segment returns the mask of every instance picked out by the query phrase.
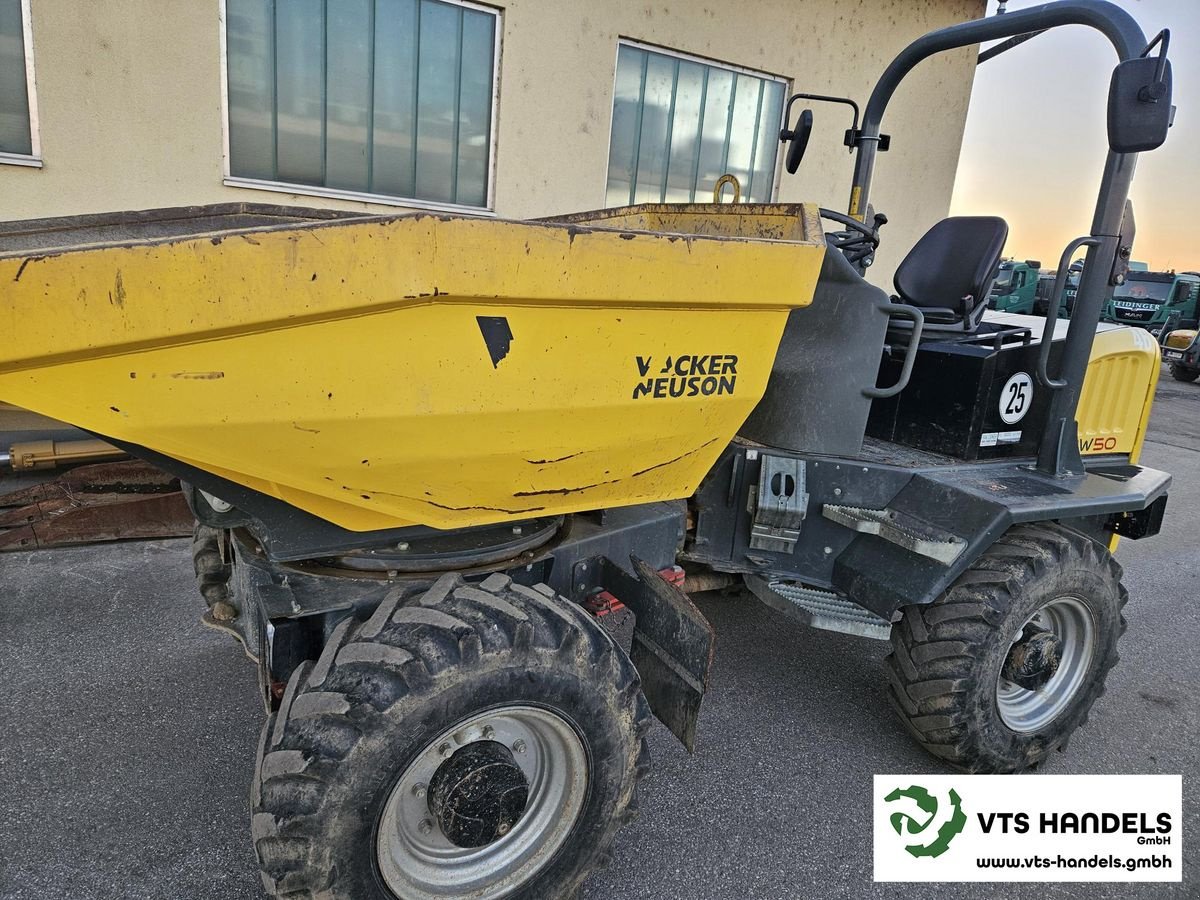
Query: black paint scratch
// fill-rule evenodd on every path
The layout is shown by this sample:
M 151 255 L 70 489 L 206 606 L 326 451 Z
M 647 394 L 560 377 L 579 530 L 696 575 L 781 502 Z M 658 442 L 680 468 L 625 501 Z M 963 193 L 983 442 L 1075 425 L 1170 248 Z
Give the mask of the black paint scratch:
M 40 256 L 33 256 L 31 257 L 27 257 L 23 260 L 14 277 L 14 282 L 19 282 L 27 266 L 30 262 L 39 261 L 46 257 Z
M 531 491 L 514 492 L 513 497 L 526 497 L 550 495 L 567 495 L 617 483 L 622 480 L 618 478 L 580 486 L 556 488 Z M 701 451 L 718 440 L 718 438 L 713 438 L 698 447 L 672 458 L 633 473 L 628 477 L 636 478 L 656 470 L 676 463 Z
M 582 451 L 581 451 L 563 456 L 562 457 L 546 459 L 526 459 L 525 461 L 532 465 L 544 465 L 556 463 L 571 459 L 581 455 Z
M 413 497 L 406 495 L 387 491 L 375 490 L 374 494 L 387 496 L 411 502 L 421 503 L 443 510 L 459 512 L 471 512 L 476 511 L 495 512 L 507 514 L 521 514 L 544 511 L 544 506 L 517 508 L 503 508 L 479 505 L 465 506 L 450 506 L 429 499 Z M 349 492 L 359 492 L 365 499 L 371 499 L 361 492 L 365 489 L 345 485 L 341 485 L 342 490 Z
M 621 479 L 615 479 L 574 487 L 567 487 L 530 491 L 514 492 L 513 496 L 518 498 L 551 495 L 567 495 L 586 491 L 594 488 L 618 483 Z
M 666 461 L 656 464 L 645 469 L 634 472 L 631 477 L 637 477 L 666 466 L 671 465 L 697 453 L 716 442 L 719 438 L 713 438 L 696 448 Z

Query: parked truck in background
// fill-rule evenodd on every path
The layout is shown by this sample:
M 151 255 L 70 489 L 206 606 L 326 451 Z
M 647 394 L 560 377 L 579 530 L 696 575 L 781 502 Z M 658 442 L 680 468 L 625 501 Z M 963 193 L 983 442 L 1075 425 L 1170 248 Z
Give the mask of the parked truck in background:
M 989 307 L 998 311 L 1020 314 L 1032 314 L 1035 309 L 1035 301 L 1041 263 L 1036 260 L 1023 260 L 1008 259 L 1001 262 L 997 275 L 992 285 L 989 298 Z
M 1171 377 L 1180 382 L 1193 382 L 1200 378 L 1200 331 L 1194 328 L 1176 329 L 1164 335 L 1161 341 L 1163 361 L 1167 363 Z
M 1079 277 L 1083 267 L 1083 259 L 1078 259 L 1071 264 L 1063 293 L 1062 301 L 1058 307 L 1058 318 L 1069 318 L 1074 307 L 1076 294 L 1078 289 Z M 1041 274 L 1036 284 L 1033 311 L 1035 315 L 1045 316 L 1048 311 L 1056 280 L 1057 273 L 1052 272 L 1045 274 Z
M 1084 261 L 1081 257 L 1071 264 L 1063 294 L 1063 298 L 1058 310 L 1058 318 L 1068 319 L 1073 312 L 1080 274 L 1083 268 Z M 1033 311 L 1035 315 L 1046 315 L 1056 279 L 1056 272 L 1041 274 L 1036 285 Z M 1146 262 L 1130 261 L 1128 268 L 1130 272 L 1144 272 L 1148 270 Z
M 1197 309 L 1200 298 L 1200 275 L 1193 273 L 1130 271 L 1124 284 L 1117 286 L 1102 315 L 1102 320 L 1145 328 L 1157 338 L 1174 330 L 1196 328 L 1198 317 Z

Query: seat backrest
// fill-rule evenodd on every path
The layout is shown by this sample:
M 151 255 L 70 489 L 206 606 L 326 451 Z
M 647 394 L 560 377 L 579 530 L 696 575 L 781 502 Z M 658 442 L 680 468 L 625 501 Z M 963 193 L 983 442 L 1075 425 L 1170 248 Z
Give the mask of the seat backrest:
M 898 294 L 907 303 L 919 307 L 949 308 L 962 317 L 968 312 L 964 304 L 964 297 L 973 297 L 973 307 L 978 308 L 986 299 L 997 270 L 1008 233 L 1007 223 L 1001 218 L 988 216 L 946 218 L 934 225 L 914 246 L 896 270 L 894 284 Z

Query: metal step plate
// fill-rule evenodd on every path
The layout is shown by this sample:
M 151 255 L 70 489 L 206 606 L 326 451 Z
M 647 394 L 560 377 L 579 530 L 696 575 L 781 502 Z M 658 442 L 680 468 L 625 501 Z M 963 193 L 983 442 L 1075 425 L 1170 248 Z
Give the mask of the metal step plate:
M 827 519 L 857 532 L 875 535 L 910 551 L 949 565 L 960 555 L 967 545 L 965 540 L 913 517 L 890 509 L 870 509 L 824 504 L 821 514 Z
M 807 587 L 784 581 L 769 581 L 753 576 L 744 576 L 747 587 L 767 605 L 814 628 L 882 640 L 889 640 L 891 626 L 888 621 L 834 593 Z

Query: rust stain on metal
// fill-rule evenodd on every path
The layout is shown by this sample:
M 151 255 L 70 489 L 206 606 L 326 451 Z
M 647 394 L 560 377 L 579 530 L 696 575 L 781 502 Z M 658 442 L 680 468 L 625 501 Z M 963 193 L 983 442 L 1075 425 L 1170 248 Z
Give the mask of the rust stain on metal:
M 115 276 L 114 286 L 114 290 L 108 294 L 110 303 L 122 309 L 127 295 L 123 285 L 122 271 L 118 269 Z
M 168 494 L 122 495 L 116 501 L 88 504 L 63 504 L 47 510 L 47 517 L 0 533 L 0 552 L 6 552 L 124 540 L 187 536 L 191 533 L 194 520 L 181 492 Z
M 170 373 L 172 378 L 188 380 L 217 380 L 225 377 L 224 371 L 194 372 L 185 372 Z
M 0 496 L 0 508 L 24 506 L 76 495 L 165 493 L 178 490 L 178 479 L 149 464 L 139 460 L 130 460 L 80 466 L 67 471 L 52 480 Z
M 51 481 L 0 496 L 0 507 L 8 508 L 0 515 L 0 552 L 6 552 L 122 540 L 184 536 L 191 533 L 193 518 L 174 477 L 142 461 L 135 460 L 78 467 Z

